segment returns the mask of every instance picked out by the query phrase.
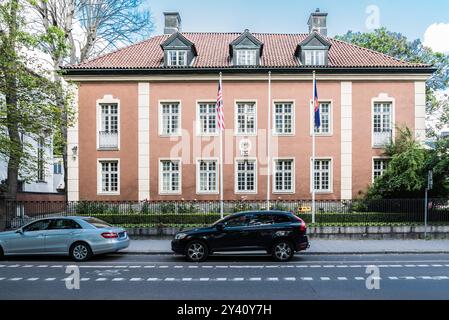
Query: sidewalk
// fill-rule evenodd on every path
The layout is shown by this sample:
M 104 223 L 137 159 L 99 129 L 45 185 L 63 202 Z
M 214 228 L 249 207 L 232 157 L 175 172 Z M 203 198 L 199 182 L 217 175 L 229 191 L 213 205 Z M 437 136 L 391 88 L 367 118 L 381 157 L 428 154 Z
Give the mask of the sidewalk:
M 309 249 L 300 254 L 359 254 L 368 253 L 372 254 L 395 253 L 449 253 L 449 240 L 359 240 L 317 240 L 311 240 L 311 245 Z M 149 239 L 147 240 L 132 240 L 128 248 L 118 253 L 139 254 L 171 254 L 170 240 L 158 240 Z

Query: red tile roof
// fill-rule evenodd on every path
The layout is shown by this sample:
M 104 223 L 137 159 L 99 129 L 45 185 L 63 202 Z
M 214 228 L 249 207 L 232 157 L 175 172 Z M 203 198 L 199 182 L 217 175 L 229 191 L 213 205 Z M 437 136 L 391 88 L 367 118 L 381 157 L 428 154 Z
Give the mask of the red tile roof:
M 178 69 L 181 67 L 164 67 L 163 62 L 163 51 L 160 46 L 170 35 L 160 35 L 113 52 L 76 65 L 65 66 L 66 69 L 161 69 L 174 68 Z M 399 60 L 381 53 L 331 38 L 325 38 L 332 44 L 329 53 L 329 67 L 340 68 L 427 68 L 431 66 L 423 64 L 414 64 Z M 238 33 L 195 33 L 185 32 L 181 33 L 196 46 L 198 55 L 193 62 L 191 68 L 232 68 L 229 52 L 229 44 L 242 34 Z M 264 51 L 260 61 L 260 67 L 279 68 L 295 68 L 299 67 L 297 59 L 294 55 L 297 45 L 306 38 L 309 34 L 283 34 L 251 33 L 264 44 Z

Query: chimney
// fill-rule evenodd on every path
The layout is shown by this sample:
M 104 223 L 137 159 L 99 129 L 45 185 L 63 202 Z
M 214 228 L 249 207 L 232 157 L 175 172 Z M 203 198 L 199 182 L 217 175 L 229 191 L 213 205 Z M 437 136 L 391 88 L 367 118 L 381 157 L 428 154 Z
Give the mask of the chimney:
M 327 13 L 322 13 L 318 7 L 315 12 L 311 13 L 308 22 L 309 29 L 309 33 L 316 32 L 317 32 L 324 36 L 327 36 Z
M 181 18 L 179 13 L 177 12 L 164 12 L 165 22 L 164 34 L 172 34 L 176 32 L 181 32 Z

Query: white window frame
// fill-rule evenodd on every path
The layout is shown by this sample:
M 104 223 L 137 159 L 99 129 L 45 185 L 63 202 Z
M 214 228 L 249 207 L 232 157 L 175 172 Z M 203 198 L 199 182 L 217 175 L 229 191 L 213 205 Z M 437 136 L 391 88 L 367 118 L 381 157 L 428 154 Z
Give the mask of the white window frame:
M 182 194 L 182 158 L 159 158 L 158 161 L 158 177 L 159 183 L 158 181 L 159 189 L 159 195 L 177 195 Z M 178 190 L 174 191 L 164 191 L 163 188 L 163 177 L 162 162 L 164 161 L 175 161 L 179 162 L 179 179 Z
M 236 49 L 236 65 L 239 66 L 256 66 L 257 64 L 257 49 Z M 254 53 L 254 60 L 252 64 L 252 56 Z M 245 63 L 242 63 L 241 59 L 245 60 L 243 62 Z
M 178 67 L 183 66 L 188 66 L 188 51 L 186 50 L 168 50 L 167 53 L 167 65 L 170 66 L 174 66 Z M 181 54 L 184 56 L 184 64 L 178 64 L 179 60 L 179 58 Z M 176 64 L 172 64 L 172 55 L 175 54 L 176 56 Z
M 120 195 L 121 176 L 120 163 L 120 158 L 97 158 L 97 195 Z M 103 191 L 102 188 L 102 168 L 101 163 L 104 162 L 117 162 L 117 191 Z
M 372 158 L 372 176 L 372 182 L 373 184 L 375 180 L 374 173 L 375 169 L 374 168 L 374 162 L 377 160 L 383 161 L 387 161 L 387 162 L 391 160 L 391 158 L 389 157 L 375 156 L 373 157 Z M 382 175 L 386 168 L 382 170 Z
M 295 194 L 296 178 L 295 157 L 275 157 L 274 159 L 273 157 L 272 168 L 272 186 L 273 194 Z M 290 190 L 276 190 L 276 162 L 279 161 L 286 161 L 288 160 L 292 161 L 292 189 Z
M 96 100 L 96 145 L 97 151 L 107 151 L 111 149 L 100 148 L 100 139 L 99 135 L 102 128 L 102 114 L 101 105 L 106 104 L 117 104 L 117 117 L 118 127 L 117 148 L 113 148 L 113 150 L 120 150 L 121 124 L 121 119 L 120 110 L 121 108 L 120 103 L 120 99 L 112 97 L 113 95 L 108 94 L 103 96 L 103 98 Z
M 333 136 L 333 129 L 334 115 L 333 108 L 334 102 L 333 104 L 333 99 L 320 99 L 317 101 L 321 104 L 322 103 L 328 103 L 329 105 L 329 132 L 327 133 L 317 132 L 316 131 L 315 136 L 320 136 L 324 137 L 329 136 Z M 313 100 L 310 100 L 309 115 L 310 119 L 309 124 L 310 122 L 310 136 L 312 136 L 314 131 L 314 117 L 313 104 Z M 321 116 L 321 111 L 320 113 L 320 118 Z
M 304 52 L 305 56 L 304 61 L 304 65 L 310 65 L 308 66 L 319 65 L 325 65 L 325 50 L 321 49 L 317 49 L 313 50 L 305 50 Z M 318 62 L 323 62 L 321 63 Z
M 234 194 L 257 194 L 258 192 L 258 171 L 257 158 L 253 157 L 238 157 L 234 159 Z M 238 188 L 238 169 L 237 165 L 239 161 L 253 161 L 254 163 L 255 172 L 254 187 L 254 191 L 239 191 Z
M 205 99 L 201 100 L 197 100 L 196 103 L 196 132 L 197 136 L 219 136 L 218 121 L 216 116 L 216 125 L 215 132 L 213 133 L 203 133 L 202 131 L 202 127 L 200 119 L 201 114 L 200 111 L 200 104 L 211 104 L 215 105 L 215 115 L 217 115 L 216 105 L 216 101 L 212 99 Z
M 282 100 L 276 99 L 278 100 L 273 100 L 272 107 L 272 135 L 277 136 L 294 136 L 295 134 L 296 122 L 295 111 L 296 107 L 295 100 L 293 99 L 288 99 Z M 290 103 L 292 107 L 292 113 L 291 111 L 292 121 L 292 129 L 291 133 L 280 133 L 276 132 L 276 104 L 281 104 L 279 103 L 284 104 Z
M 315 190 L 316 195 L 317 194 L 332 194 L 333 192 L 333 166 L 334 160 L 333 162 L 333 157 L 315 157 L 315 161 L 318 160 L 328 160 L 330 161 L 329 168 L 330 172 L 329 173 L 329 189 L 327 190 Z M 310 157 L 310 191 L 312 194 L 314 187 L 314 182 L 313 167 L 314 165 L 312 157 Z
M 200 158 L 196 158 L 196 193 L 199 194 L 219 194 L 219 188 L 218 190 L 219 184 L 219 162 L 218 158 L 214 157 L 204 157 Z M 200 164 L 202 161 L 209 162 L 215 161 L 216 163 L 216 176 L 215 187 L 215 191 L 204 191 L 200 190 Z
M 380 93 L 378 97 L 372 98 L 371 103 L 371 110 L 370 114 L 371 120 L 371 145 L 373 149 L 382 149 L 385 147 L 383 146 L 375 146 L 374 143 L 374 105 L 380 103 L 390 103 L 391 105 L 391 125 L 392 135 L 391 137 L 394 142 L 395 138 L 395 98 L 391 97 L 384 93 Z
M 235 100 L 234 105 L 234 135 L 237 136 L 255 136 L 257 135 L 258 127 L 258 113 L 257 100 L 251 99 L 238 99 L 240 100 Z M 254 105 L 255 114 L 254 123 L 254 132 L 252 133 L 247 133 L 249 132 L 242 133 L 238 132 L 238 104 L 242 104 L 240 103 L 253 103 Z
M 159 136 L 162 137 L 177 137 L 182 136 L 182 107 L 181 100 L 159 100 L 158 103 L 159 106 L 158 111 L 159 115 L 158 116 Z M 163 132 L 163 115 L 162 111 L 164 103 L 165 104 L 174 104 L 177 103 L 178 105 L 178 129 L 176 133 L 167 134 Z

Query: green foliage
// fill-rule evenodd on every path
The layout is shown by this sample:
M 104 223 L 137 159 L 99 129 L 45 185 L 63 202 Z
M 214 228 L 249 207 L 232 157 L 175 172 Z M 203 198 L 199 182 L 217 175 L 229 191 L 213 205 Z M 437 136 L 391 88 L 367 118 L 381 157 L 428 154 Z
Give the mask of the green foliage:
M 390 157 L 388 165 L 382 176 L 378 177 L 369 189 L 366 195 L 366 199 L 376 199 L 395 198 L 397 199 L 422 197 L 425 186 L 426 178 L 426 160 L 428 156 L 428 152 L 415 140 L 409 128 L 397 128 L 397 137 L 395 141 L 385 148 L 385 155 Z

